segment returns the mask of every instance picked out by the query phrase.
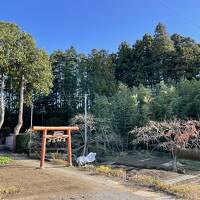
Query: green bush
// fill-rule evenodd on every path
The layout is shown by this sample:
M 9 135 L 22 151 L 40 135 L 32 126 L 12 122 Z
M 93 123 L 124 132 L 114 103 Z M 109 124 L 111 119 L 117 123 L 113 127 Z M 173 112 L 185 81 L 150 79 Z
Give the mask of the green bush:
M 0 165 L 5 165 L 11 163 L 13 160 L 11 158 L 4 156 L 0 156 Z
M 42 134 L 38 133 L 33 133 L 32 135 L 30 132 L 30 136 L 29 149 L 29 155 L 32 159 L 33 158 L 39 159 L 40 157 L 41 144 L 42 140 Z
M 16 152 L 21 153 L 29 153 L 29 147 L 31 136 L 31 134 L 29 133 L 25 133 L 17 135 L 16 140 Z

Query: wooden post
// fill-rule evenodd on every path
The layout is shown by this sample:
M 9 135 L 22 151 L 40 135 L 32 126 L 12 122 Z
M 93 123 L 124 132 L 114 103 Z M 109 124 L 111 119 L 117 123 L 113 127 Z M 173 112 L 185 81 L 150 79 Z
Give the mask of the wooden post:
M 69 128 L 67 131 L 68 136 L 67 140 L 68 146 L 68 161 L 70 166 L 72 166 L 72 155 L 71 142 L 71 131 Z
M 42 136 L 42 144 L 41 155 L 40 164 L 40 168 L 44 168 L 45 157 L 46 149 L 46 141 L 47 129 L 45 129 L 44 131 L 43 129 Z

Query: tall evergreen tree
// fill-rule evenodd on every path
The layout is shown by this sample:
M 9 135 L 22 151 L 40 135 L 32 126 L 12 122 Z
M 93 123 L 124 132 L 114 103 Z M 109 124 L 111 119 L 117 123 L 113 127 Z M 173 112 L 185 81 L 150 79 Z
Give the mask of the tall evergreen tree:
M 156 26 L 155 33 L 153 44 L 153 53 L 154 59 L 153 63 L 154 71 L 158 73 L 155 74 L 156 83 L 158 83 L 163 80 L 166 81 L 168 81 L 168 77 L 171 66 L 172 68 L 171 62 L 173 58 L 174 50 L 174 46 L 173 42 L 167 33 L 165 26 L 162 24 L 160 23 Z
M 111 119 L 112 123 L 113 131 L 122 138 L 122 151 L 126 148 L 128 147 L 129 136 L 129 132 L 131 129 L 135 124 L 134 118 L 137 108 L 137 99 L 135 98 L 134 97 L 132 92 L 127 86 L 120 84 L 119 89 L 119 91 L 112 97 L 111 102 Z
M 131 87 L 132 86 L 134 85 L 133 81 L 134 79 L 130 76 L 134 76 L 134 70 L 132 73 L 131 69 L 133 64 L 132 53 L 132 49 L 130 45 L 126 42 L 122 42 L 119 47 L 119 49 L 117 55 L 115 75 L 117 80 L 122 82 L 122 83 L 126 84 Z
M 43 50 L 35 48 L 35 43 L 32 37 L 28 34 L 22 31 L 20 34 L 19 40 L 16 42 L 15 47 L 17 50 L 16 57 L 13 58 L 14 62 L 12 68 L 12 72 L 13 78 L 16 82 L 15 88 L 19 93 L 19 103 L 18 120 L 17 124 L 14 129 L 14 136 L 18 135 L 21 128 L 23 124 L 23 112 L 24 106 L 25 92 L 27 93 L 26 96 L 30 96 L 34 92 L 35 94 L 42 93 L 48 94 L 50 89 L 52 85 L 52 80 L 51 67 L 49 61 L 48 55 Z M 14 149 L 15 147 L 15 136 L 14 138 Z
M 154 83 L 154 77 L 155 71 L 152 64 L 153 60 L 153 54 L 152 49 L 153 37 L 147 34 L 145 34 L 142 39 L 143 40 L 137 40 L 135 45 L 133 47 L 133 52 L 134 56 L 131 56 L 134 58 L 132 62 L 133 62 L 132 71 L 131 69 L 132 75 L 133 85 L 136 86 L 137 86 L 140 84 L 152 86 Z
M 111 96 L 116 90 L 116 83 L 114 75 L 115 71 L 114 70 L 114 64 L 111 56 L 104 50 L 99 50 L 94 49 L 91 53 L 87 59 L 87 67 L 88 75 L 91 81 L 89 87 L 90 93 L 92 100 L 94 99 L 95 95 L 96 94 L 100 95 Z
M 64 99 L 65 104 L 72 109 L 76 109 L 77 103 L 77 84 L 78 78 L 79 80 L 78 73 L 79 65 L 78 56 L 74 48 L 72 47 L 70 47 L 65 53 L 66 61 L 65 65 L 63 67 L 63 87 L 62 92 Z
M 177 34 L 173 34 L 171 37 L 174 42 L 175 50 L 175 54 L 174 58 L 172 62 L 174 66 L 174 69 L 172 73 L 171 74 L 176 81 L 180 81 L 181 78 L 185 78 L 190 80 L 194 78 L 197 79 L 199 79 L 200 66 L 200 47 L 195 41 L 190 38 L 181 36 Z
M 13 64 L 13 60 L 17 59 L 21 59 L 20 58 L 17 54 L 17 51 L 14 47 L 16 44 L 20 34 L 20 30 L 19 29 L 15 24 L 3 22 L 0 22 L 0 128 L 1 128 L 4 122 L 5 112 L 5 84 L 10 74 L 11 69 Z
M 63 95 L 62 97 L 63 86 L 64 74 L 63 69 L 66 64 L 66 56 L 64 52 L 58 50 L 51 54 L 50 59 L 51 64 L 54 78 L 53 83 L 53 87 L 51 93 L 50 93 L 48 101 L 50 101 L 51 109 L 61 108 L 63 103 Z

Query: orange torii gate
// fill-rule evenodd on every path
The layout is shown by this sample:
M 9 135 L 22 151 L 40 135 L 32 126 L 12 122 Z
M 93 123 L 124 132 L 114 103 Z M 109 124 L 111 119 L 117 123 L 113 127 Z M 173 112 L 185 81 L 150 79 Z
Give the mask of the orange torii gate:
M 60 127 L 54 127 L 38 126 L 34 126 L 33 129 L 33 131 L 42 131 L 42 144 L 41 155 L 40 164 L 40 168 L 44 168 L 45 157 L 46 151 L 46 139 L 51 138 L 58 138 L 60 139 L 65 138 L 67 139 L 68 151 L 68 161 L 71 166 L 72 164 L 72 157 L 71 140 L 71 132 L 73 131 L 77 131 L 80 129 L 77 127 L 64 126 Z M 59 135 L 47 135 L 47 131 L 65 131 L 63 132 L 67 134 Z

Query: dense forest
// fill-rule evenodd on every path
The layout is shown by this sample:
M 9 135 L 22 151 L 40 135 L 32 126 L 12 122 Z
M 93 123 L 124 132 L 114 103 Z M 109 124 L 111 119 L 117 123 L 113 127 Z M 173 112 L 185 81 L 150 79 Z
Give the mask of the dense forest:
M 45 96 L 45 92 L 29 92 L 39 88 L 34 88 L 34 80 L 28 84 L 25 93 L 25 107 L 23 115 L 24 121 L 22 131 L 24 131 L 30 127 L 31 110 L 33 110 L 33 125 L 54 125 L 83 124 L 84 102 L 85 95 L 88 95 L 87 107 L 89 111 L 88 122 L 89 144 L 103 144 L 103 149 L 114 150 L 123 150 L 129 147 L 129 134 L 132 129 L 146 125 L 150 120 L 161 121 L 167 119 L 198 119 L 200 112 L 200 45 L 189 37 L 185 37 L 176 33 L 169 36 L 164 25 L 160 23 L 156 26 L 154 35 L 146 34 L 132 45 L 125 42 L 120 43 L 117 53 L 109 53 L 105 50 L 100 50 L 94 49 L 87 55 L 77 52 L 75 48 L 71 47 L 65 51 L 56 51 L 51 54 L 49 61 L 52 67 L 53 79 L 53 83 L 49 95 Z M 15 84 L 16 81 L 12 77 L 6 79 L 5 90 L 5 102 L 6 107 L 4 127 L 9 127 L 12 132 L 18 118 L 19 100 L 20 96 Z M 41 73 L 38 75 L 45 80 L 45 68 L 37 68 Z M 29 73 L 27 70 L 20 73 Z M 41 65 L 46 65 L 39 60 Z

